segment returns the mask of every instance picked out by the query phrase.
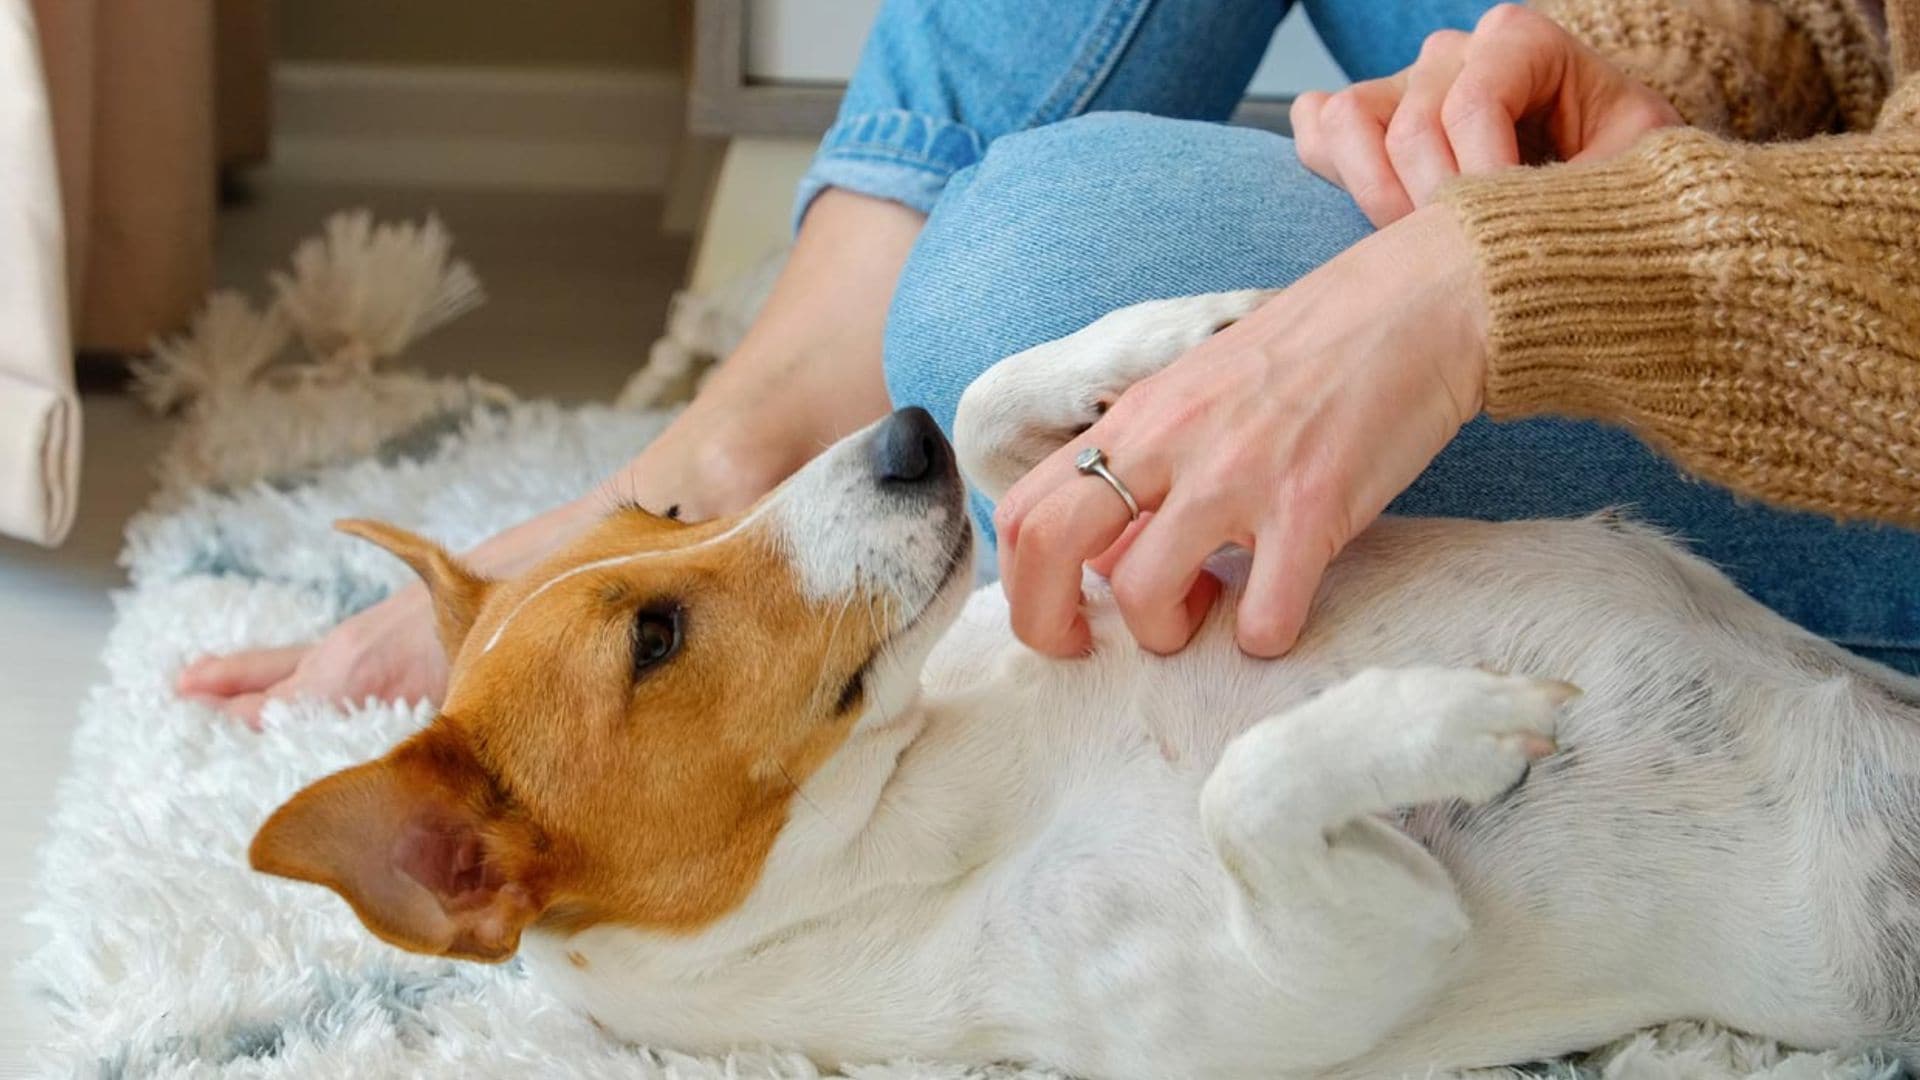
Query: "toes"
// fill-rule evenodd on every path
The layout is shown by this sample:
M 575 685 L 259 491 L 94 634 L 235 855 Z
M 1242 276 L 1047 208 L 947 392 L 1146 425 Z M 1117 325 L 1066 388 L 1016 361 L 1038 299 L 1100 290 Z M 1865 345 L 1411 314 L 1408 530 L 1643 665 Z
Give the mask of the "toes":
M 1455 794 L 1474 804 L 1495 798 L 1524 782 L 1532 763 L 1558 752 L 1557 736 L 1562 708 L 1580 692 L 1568 682 L 1478 670 L 1462 672 L 1441 706 L 1437 762 L 1446 762 L 1440 769 L 1457 783 Z
M 1498 737 L 1500 742 L 1530 762 L 1549 756 L 1558 751 L 1558 744 L 1553 738 L 1532 733 Z
M 1461 704 L 1478 714 L 1469 723 L 1483 731 L 1493 734 L 1529 734 L 1543 737 L 1537 741 L 1550 745 L 1557 730 L 1562 707 L 1582 693 L 1577 686 L 1564 681 L 1487 673 L 1477 677 L 1488 680 L 1481 701 Z
M 1560 680 L 1525 678 L 1515 678 L 1515 691 L 1522 701 L 1522 707 L 1516 710 L 1517 718 L 1526 722 L 1528 729 L 1541 737 L 1532 741 L 1547 748 L 1534 756 L 1542 756 L 1553 751 L 1553 737 L 1557 732 L 1562 711 L 1565 705 L 1581 695 L 1582 691 L 1571 683 Z
M 1583 695 L 1584 691 L 1573 683 L 1561 680 L 1533 680 L 1537 690 L 1549 699 L 1555 707 L 1559 707 Z

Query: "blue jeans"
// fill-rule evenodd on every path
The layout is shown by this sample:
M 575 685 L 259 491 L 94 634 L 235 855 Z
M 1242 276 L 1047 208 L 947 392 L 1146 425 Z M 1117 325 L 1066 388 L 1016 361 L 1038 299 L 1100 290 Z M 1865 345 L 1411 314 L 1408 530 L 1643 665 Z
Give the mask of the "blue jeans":
M 979 85 L 967 61 L 992 50 L 960 48 L 944 35 L 983 32 L 967 23 L 996 2 L 943 5 L 896 0 L 885 9 L 843 114 L 807 181 L 813 191 L 830 184 L 919 205 L 931 215 L 900 282 L 887 325 L 886 374 L 895 403 L 924 405 L 949 431 L 960 394 L 973 378 L 1003 357 L 1074 331 L 1113 308 L 1147 299 L 1221 290 L 1283 286 L 1368 234 L 1372 228 L 1343 192 L 1304 170 L 1285 137 L 1223 125 L 1282 6 L 1194 0 L 1006 5 L 1039 22 L 1065 19 L 1059 9 L 1079 9 L 1085 19 L 1058 63 L 1027 53 Z M 1686 476 L 1624 431 L 1592 423 L 1546 419 L 1503 423 L 1472 422 L 1391 509 L 1393 513 L 1497 520 L 1579 515 L 1617 506 L 1676 533 L 1762 602 L 1815 632 L 1907 672 L 1920 673 L 1920 534 L 1764 508 Z M 1324 38 L 1344 66 L 1360 76 L 1395 70 L 1411 60 L 1426 30 L 1470 24 L 1486 4 L 1470 0 L 1385 4 L 1328 2 L 1308 5 Z M 908 165 L 871 140 L 846 157 L 855 137 L 884 140 L 889 135 L 927 136 Z M 1427 20 L 1395 34 L 1364 34 L 1354 25 L 1383 9 L 1402 21 Z M 1018 51 L 1043 38 L 1042 27 L 1028 27 L 1011 44 Z M 860 113 L 861 103 L 880 99 L 900 108 L 893 114 Z

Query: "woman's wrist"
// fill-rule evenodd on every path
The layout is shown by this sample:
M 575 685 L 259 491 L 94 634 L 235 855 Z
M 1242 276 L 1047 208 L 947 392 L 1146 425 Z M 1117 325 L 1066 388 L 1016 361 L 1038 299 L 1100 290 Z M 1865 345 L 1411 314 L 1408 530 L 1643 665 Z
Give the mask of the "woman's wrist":
M 1437 302 L 1426 306 L 1432 317 L 1440 323 L 1431 329 L 1447 346 L 1433 354 L 1455 403 L 1458 423 L 1464 424 L 1478 415 L 1484 406 L 1489 347 L 1489 304 L 1474 245 L 1455 210 L 1443 201 L 1424 207 L 1389 228 L 1407 232 L 1409 241 L 1401 247 L 1402 255 L 1414 265 L 1428 268 L 1420 275 L 1427 287 L 1438 291 Z

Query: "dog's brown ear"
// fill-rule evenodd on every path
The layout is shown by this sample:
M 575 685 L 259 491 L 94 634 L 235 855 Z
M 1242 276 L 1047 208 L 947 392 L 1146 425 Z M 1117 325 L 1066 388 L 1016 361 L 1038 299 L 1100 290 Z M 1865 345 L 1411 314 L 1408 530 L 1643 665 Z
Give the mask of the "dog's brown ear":
M 337 530 L 369 541 L 385 549 L 407 563 L 424 581 L 434 602 L 438 634 L 450 661 L 457 654 L 491 587 L 491 582 L 475 573 L 433 541 L 395 526 L 367 519 L 344 519 L 333 523 Z
M 383 758 L 333 774 L 303 789 L 272 814 L 256 835 L 249 850 L 249 863 L 258 871 L 326 886 L 343 897 L 370 931 L 391 944 L 415 952 L 491 962 L 505 960 L 515 952 L 523 929 L 544 908 L 545 877 L 539 845 L 533 843 L 524 824 L 504 821 L 497 792 L 455 734 L 436 725 L 406 741 Z

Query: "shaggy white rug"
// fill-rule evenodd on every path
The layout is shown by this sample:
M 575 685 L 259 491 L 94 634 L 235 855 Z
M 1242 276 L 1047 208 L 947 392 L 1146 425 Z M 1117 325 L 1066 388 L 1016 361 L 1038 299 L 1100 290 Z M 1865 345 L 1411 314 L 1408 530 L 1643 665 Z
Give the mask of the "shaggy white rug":
M 131 576 L 105 656 L 108 677 L 85 704 L 38 876 L 37 922 L 51 937 L 19 975 L 51 1011 L 55 1027 L 40 1062 L 50 1075 L 117 1077 L 817 1077 L 813 1063 L 769 1049 L 715 1061 L 618 1044 L 549 999 L 512 964 L 496 967 L 424 959 L 379 944 L 331 893 L 250 873 L 243 852 L 259 821 L 302 783 L 377 754 L 430 717 L 426 707 L 371 702 L 345 711 L 317 705 L 269 706 L 257 735 L 171 693 L 180 665 L 202 653 L 307 640 L 403 580 L 407 572 L 390 556 L 327 529 L 336 516 L 383 517 L 459 548 L 588 486 L 659 431 L 665 412 L 510 403 L 496 388 L 377 370 L 410 339 L 477 300 L 477 286 L 436 227 L 375 229 L 363 218 L 346 218 L 303 254 L 266 312 L 233 295 L 216 300 L 191 339 L 165 344 L 146 378 L 151 398 L 185 413 L 178 442 L 159 466 L 164 485 L 151 508 L 131 524 L 123 559 Z M 1585 1058 L 1527 1069 L 1541 1076 L 1883 1080 L 1899 1073 L 1879 1062 L 1800 1052 L 1686 1023 L 1639 1035 Z M 868 1080 L 1038 1076 L 1018 1071 L 897 1062 L 850 1070 Z

